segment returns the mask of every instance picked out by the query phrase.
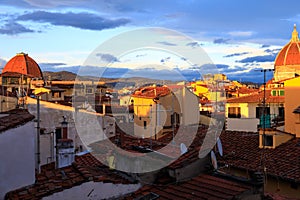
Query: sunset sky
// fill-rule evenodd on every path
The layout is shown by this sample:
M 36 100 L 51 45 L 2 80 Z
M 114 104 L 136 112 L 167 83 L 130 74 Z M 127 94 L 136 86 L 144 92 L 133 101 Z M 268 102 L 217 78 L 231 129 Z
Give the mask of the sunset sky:
M 0 0 L 0 39 L 1 43 L 0 54 L 0 68 L 18 52 L 25 52 L 39 63 L 42 70 L 52 70 L 69 69 L 73 71 L 84 64 L 88 56 L 102 43 L 125 32 L 145 27 L 159 27 L 177 31 L 196 41 L 196 45 L 205 51 L 220 71 L 232 79 L 256 80 L 258 73 L 254 70 L 264 68 L 272 68 L 277 53 L 290 39 L 294 24 L 298 25 L 300 31 L 300 2 L 295 0 L 280 1 L 262 0 L 247 1 L 233 0 L 186 0 L 182 1 L 158 0 L 147 1 L 135 0 L 128 1 L 122 0 L 51 0 L 47 1 L 37 0 Z M 118 59 L 118 55 L 103 53 L 99 52 L 102 59 Z M 175 40 L 170 41 L 157 41 L 162 45 L 168 47 L 177 45 Z M 167 57 L 157 58 L 160 62 Z

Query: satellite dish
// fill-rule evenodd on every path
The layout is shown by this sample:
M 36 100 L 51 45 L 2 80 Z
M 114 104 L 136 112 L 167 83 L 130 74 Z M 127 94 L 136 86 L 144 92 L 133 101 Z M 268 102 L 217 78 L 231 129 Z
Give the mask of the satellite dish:
M 222 155 L 223 157 L 223 149 L 222 144 L 220 138 L 218 138 L 217 141 L 217 145 L 218 151 L 221 157 Z
M 211 161 L 213 166 L 216 171 L 218 168 L 217 160 L 214 152 L 212 150 L 211 153 Z
M 180 144 L 181 155 L 182 155 L 187 152 L 187 148 L 185 144 L 183 143 Z

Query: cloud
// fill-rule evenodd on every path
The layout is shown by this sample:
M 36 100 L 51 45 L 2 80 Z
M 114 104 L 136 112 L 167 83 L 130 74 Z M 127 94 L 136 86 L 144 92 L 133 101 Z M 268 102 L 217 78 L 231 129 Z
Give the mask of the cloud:
M 266 48 L 270 47 L 270 45 L 264 44 L 260 47 L 262 48 Z
M 219 38 L 217 39 L 216 39 L 212 42 L 215 44 L 227 44 L 230 39 L 227 39 Z
M 169 46 L 177 46 L 177 44 L 172 43 L 165 41 L 159 41 L 161 42 L 157 42 L 157 43 Z
M 254 33 L 251 31 L 231 31 L 233 32 L 229 32 L 228 34 L 233 37 L 249 37 L 253 35 Z
M 190 46 L 194 48 L 197 47 L 199 47 L 201 45 L 197 42 L 189 42 L 191 43 L 187 43 L 186 46 Z
M 5 64 L 6 66 L 7 61 L 3 59 L 0 58 L 0 70 L 1 68 L 0 72 L 1 74 L 2 68 L 4 68 Z
M 248 57 L 241 60 L 236 61 L 236 62 L 243 63 L 261 62 L 273 62 L 275 60 L 276 56 L 275 54 L 271 54 L 273 55 L 268 55 L 258 56 Z
M 228 65 L 220 64 L 218 64 L 216 65 L 218 69 L 220 72 L 221 73 L 228 75 L 231 74 L 243 72 L 245 71 L 245 67 L 238 66 L 234 66 L 232 67 Z
M 165 57 L 167 58 L 162 58 L 160 62 L 163 63 L 167 62 L 172 58 L 170 57 Z
M 119 60 L 114 56 L 110 54 L 97 53 L 96 55 L 98 58 L 99 56 L 101 60 L 107 62 L 111 63 L 112 62 L 119 62 Z
M 38 65 L 51 66 L 57 66 L 66 65 L 66 63 L 41 63 Z
M 277 54 L 281 49 L 268 49 L 264 50 L 264 52 L 273 54 Z
M 221 64 L 216 64 L 216 66 L 217 68 L 223 70 L 221 69 L 226 69 L 230 67 L 229 65 Z
M 39 7 L 49 7 L 64 6 L 71 5 L 69 6 L 78 4 L 83 1 L 79 0 L 80 1 L 76 0 L 52 0 L 48 1 L 38 0 L 24 0 L 24 1 L 32 6 Z
M 44 71 L 52 71 L 56 69 L 57 68 L 61 68 L 59 67 L 67 65 L 65 63 L 61 63 L 57 62 L 58 63 L 39 63 L 39 65 L 43 72 Z
M 7 22 L 7 23 L 0 27 L 0 34 L 13 35 L 17 35 L 23 33 L 30 33 L 34 32 L 34 31 L 16 22 L 14 22 L 10 21 L 12 22 Z
M 40 11 L 36 11 L 34 12 L 28 13 L 21 15 L 17 17 L 17 20 L 22 21 L 31 21 L 43 23 L 49 23 L 53 25 L 60 26 L 67 26 L 81 29 L 92 30 L 100 30 L 114 28 L 124 25 L 129 23 L 131 21 L 128 19 L 123 18 L 117 19 L 107 19 L 95 14 L 90 13 L 86 12 L 77 13 L 71 12 L 64 13 L 52 12 Z
M 146 54 L 137 54 L 136 56 L 137 58 L 140 57 L 144 57 L 148 55 Z
M 222 57 L 231 57 L 245 55 L 250 53 L 248 52 L 243 52 L 241 53 L 237 53 L 229 54 Z

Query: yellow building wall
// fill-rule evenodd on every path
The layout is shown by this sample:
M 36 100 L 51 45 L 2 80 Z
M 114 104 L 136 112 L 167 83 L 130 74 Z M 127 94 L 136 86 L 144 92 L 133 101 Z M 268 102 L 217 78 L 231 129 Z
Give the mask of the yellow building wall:
M 300 90 L 300 77 L 294 79 L 288 80 L 284 82 L 285 88 L 285 131 L 294 134 L 296 134 L 296 137 L 300 137 L 299 129 L 297 132 L 297 128 L 299 121 L 300 123 L 298 114 L 293 113 L 294 110 L 299 106 L 300 106 L 300 94 L 299 96 Z
M 198 124 L 200 119 L 199 106 L 199 100 L 197 96 L 184 87 L 184 88 L 176 91 L 172 94 L 160 97 L 158 101 L 154 102 L 152 98 L 132 97 L 134 102 L 134 131 L 135 135 L 142 137 L 152 137 L 156 134 L 160 134 L 159 131 L 161 131 L 164 127 L 168 128 L 172 127 L 171 116 L 173 112 L 177 114 L 178 118 L 176 118 L 176 125 L 181 125 L 186 126 L 191 125 Z
M 197 96 L 185 87 L 179 90 L 174 93 L 176 98 L 179 105 L 178 106 L 180 107 L 176 107 L 176 111 L 182 116 L 180 124 L 184 125 L 185 126 L 194 124 L 198 124 L 200 119 L 199 106 L 199 97 Z
M 241 109 L 241 118 L 253 118 L 253 114 L 251 111 L 249 114 L 249 110 L 248 103 L 226 103 L 226 110 L 225 108 L 226 117 L 228 117 L 228 108 L 231 107 L 240 107 Z M 255 114 L 254 117 L 255 119 Z
M 205 87 L 206 82 L 202 81 L 196 81 L 196 82 L 191 84 L 191 85 L 194 90 L 194 94 L 201 98 L 203 96 L 207 98 L 208 100 L 213 101 L 222 101 L 226 100 L 226 96 L 225 91 L 221 90 L 222 91 L 214 91 L 210 90 L 213 89 L 206 86 Z M 221 86 L 220 88 L 222 89 Z
M 144 137 L 145 138 L 149 137 L 153 137 L 157 134 L 159 134 L 159 131 L 164 127 L 171 127 L 171 116 L 172 112 L 176 112 L 176 113 L 180 114 L 180 107 L 178 102 L 174 96 L 173 98 L 171 94 L 166 96 L 162 97 L 161 96 L 158 102 L 159 106 L 154 102 L 152 98 L 147 98 L 133 97 L 134 103 L 134 134 L 140 137 Z M 182 120 L 180 118 L 180 123 Z

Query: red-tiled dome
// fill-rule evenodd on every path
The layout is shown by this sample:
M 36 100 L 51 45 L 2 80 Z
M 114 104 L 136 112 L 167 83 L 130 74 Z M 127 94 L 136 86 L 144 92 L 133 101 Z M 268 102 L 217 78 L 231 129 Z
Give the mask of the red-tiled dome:
M 27 55 L 29 54 L 22 53 L 18 53 L 16 56 L 9 60 L 2 71 L 2 74 L 9 73 L 16 73 L 21 74 L 34 78 L 42 78 L 42 74 L 41 70 L 39 66 L 32 58 Z
M 296 65 L 300 65 L 300 43 L 297 30 L 296 31 L 296 27 L 294 24 L 294 29 L 292 33 L 292 37 L 289 43 L 285 45 L 282 49 L 278 54 L 276 58 L 274 66 L 276 70 L 277 65 L 278 66 Z

